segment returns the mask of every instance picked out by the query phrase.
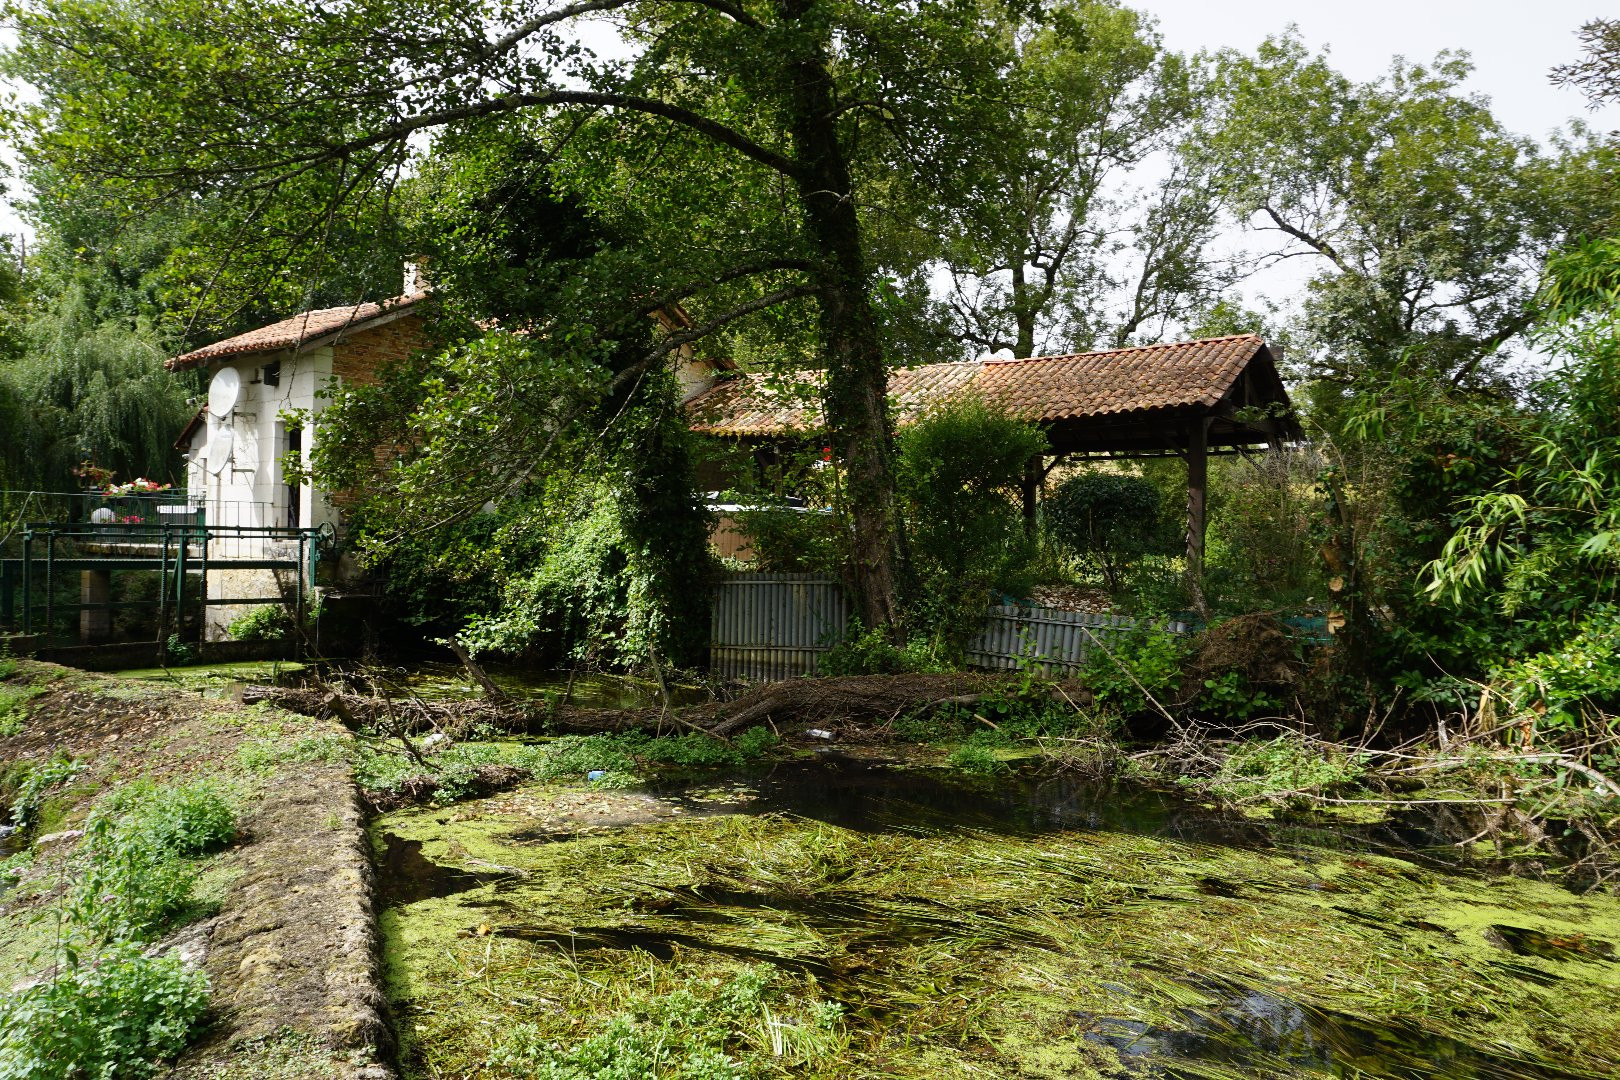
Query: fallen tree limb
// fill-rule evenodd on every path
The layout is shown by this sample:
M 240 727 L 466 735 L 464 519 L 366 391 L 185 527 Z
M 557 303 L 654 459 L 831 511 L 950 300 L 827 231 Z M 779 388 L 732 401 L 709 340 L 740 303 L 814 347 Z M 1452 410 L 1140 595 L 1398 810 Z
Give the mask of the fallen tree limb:
M 974 706 L 986 697 L 1023 691 L 1024 676 L 1013 674 L 909 674 L 796 679 L 758 685 L 734 700 L 690 706 L 678 712 L 680 726 L 723 738 L 750 727 L 765 724 L 871 729 L 884 727 L 902 714 L 951 706 Z M 483 724 L 511 733 L 588 733 L 668 729 L 670 716 L 661 706 L 636 709 L 586 709 L 541 702 L 404 698 L 390 699 L 339 691 L 255 685 L 243 692 L 244 703 L 265 702 L 305 715 L 336 718 L 348 726 L 402 725 L 406 730 L 438 729 L 462 733 Z M 1073 707 L 1090 704 L 1091 694 L 1073 682 L 1051 685 L 1044 693 Z

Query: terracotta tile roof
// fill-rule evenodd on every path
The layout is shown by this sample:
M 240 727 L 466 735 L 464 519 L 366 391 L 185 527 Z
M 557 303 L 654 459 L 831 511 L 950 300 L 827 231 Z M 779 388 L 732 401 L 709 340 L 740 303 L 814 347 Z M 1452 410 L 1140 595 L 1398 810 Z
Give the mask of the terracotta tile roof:
M 969 386 L 988 399 L 1002 402 L 1016 415 L 1038 422 L 1182 407 L 1213 406 L 1222 399 L 1265 344 L 1258 336 L 1246 335 L 1078 354 L 1013 360 L 988 360 L 931 365 L 897 370 L 890 375 L 889 390 L 900 424 L 913 420 L 927 407 Z M 753 374 L 722 383 L 689 402 L 694 430 L 715 435 L 746 436 L 778 435 L 818 427 L 820 371 L 783 376 Z
M 973 386 L 988 399 L 1002 402 L 1013 414 L 1038 422 L 1168 408 L 1215 405 L 1230 390 L 1241 372 L 1265 344 L 1254 334 L 1070 355 L 1011 360 L 986 360 Z
M 688 402 L 693 430 L 709 434 L 733 436 L 762 436 L 812 430 L 821 426 L 821 405 L 819 396 L 824 374 L 818 370 L 780 375 L 756 373 L 722 382 Z M 894 404 L 897 423 L 911 422 L 927 408 L 970 384 L 982 366 L 975 360 L 897 369 L 889 375 L 889 393 Z
M 389 316 L 426 298 L 429 293 L 418 293 L 382 301 L 310 311 L 212 344 L 168 360 L 165 366 L 171 370 L 182 369 L 224 356 L 273 351 L 297 347 L 305 343 L 346 329 L 353 330 L 383 316 Z

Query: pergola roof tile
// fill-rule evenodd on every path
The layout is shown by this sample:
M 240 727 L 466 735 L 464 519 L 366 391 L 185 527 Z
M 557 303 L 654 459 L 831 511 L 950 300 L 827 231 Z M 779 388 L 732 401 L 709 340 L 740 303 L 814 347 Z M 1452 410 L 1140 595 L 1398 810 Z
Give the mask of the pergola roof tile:
M 898 423 L 910 422 L 931 406 L 969 387 L 1024 419 L 1042 423 L 1160 410 L 1213 407 L 1223 399 L 1266 344 L 1258 335 L 1241 335 L 1079 354 L 1022 359 L 969 361 L 896 369 L 888 380 Z M 724 382 L 690 402 L 694 430 L 711 434 L 747 437 L 779 436 L 818 428 L 821 372 L 804 372 L 783 376 L 753 374 Z

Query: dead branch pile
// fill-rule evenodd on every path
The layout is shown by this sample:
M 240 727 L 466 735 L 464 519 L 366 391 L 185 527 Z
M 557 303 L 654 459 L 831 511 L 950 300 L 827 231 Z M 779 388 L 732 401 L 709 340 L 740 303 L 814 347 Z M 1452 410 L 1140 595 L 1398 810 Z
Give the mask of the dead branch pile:
M 411 732 L 439 730 L 457 734 L 485 726 L 513 733 L 587 733 L 638 730 L 699 730 L 722 738 L 758 724 L 845 730 L 878 728 L 905 714 L 950 705 L 972 705 L 988 694 L 1011 692 L 1021 687 L 1022 676 L 1000 674 L 909 674 L 796 679 L 756 686 L 734 700 L 705 703 L 672 712 L 655 706 L 636 709 L 590 709 L 508 699 L 441 700 L 367 695 L 329 688 L 249 687 L 244 702 L 263 702 L 306 715 L 336 719 L 352 728 L 379 728 Z M 1053 698 L 1079 707 L 1091 703 L 1091 695 L 1076 683 L 1061 683 L 1046 688 Z
M 1285 625 L 1274 614 L 1256 613 L 1236 617 L 1212 627 L 1199 636 L 1195 652 L 1184 674 L 1181 695 L 1182 701 L 1190 701 L 1202 691 L 1206 680 L 1217 679 L 1233 671 L 1241 674 L 1249 687 L 1288 693 L 1299 683 L 1304 669 Z

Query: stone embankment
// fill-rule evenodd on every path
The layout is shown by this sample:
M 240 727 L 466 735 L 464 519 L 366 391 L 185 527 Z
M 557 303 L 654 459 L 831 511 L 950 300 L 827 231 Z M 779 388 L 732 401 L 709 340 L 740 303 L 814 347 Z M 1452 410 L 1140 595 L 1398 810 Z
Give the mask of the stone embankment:
M 212 917 L 181 929 L 158 947 L 174 947 L 208 974 L 213 1020 L 199 1042 L 170 1073 L 174 1080 L 387 1080 L 392 1077 L 392 1039 L 382 983 L 374 881 L 363 811 L 347 762 L 350 735 L 336 722 L 293 715 L 264 705 L 244 706 L 153 682 L 136 682 L 25 661 L 11 661 L 9 683 L 35 689 L 19 731 L 0 739 L 0 768 L 65 755 L 87 766 L 79 779 L 61 794 L 59 839 L 35 860 L 40 874 L 70 854 L 76 828 L 97 796 L 139 776 L 162 781 L 208 776 L 227 789 L 239 807 L 240 839 L 210 862 L 205 875 L 218 906 Z M 0 896 L 0 936 L 22 939 L 33 913 L 24 906 L 50 902 L 43 890 L 31 901 Z

